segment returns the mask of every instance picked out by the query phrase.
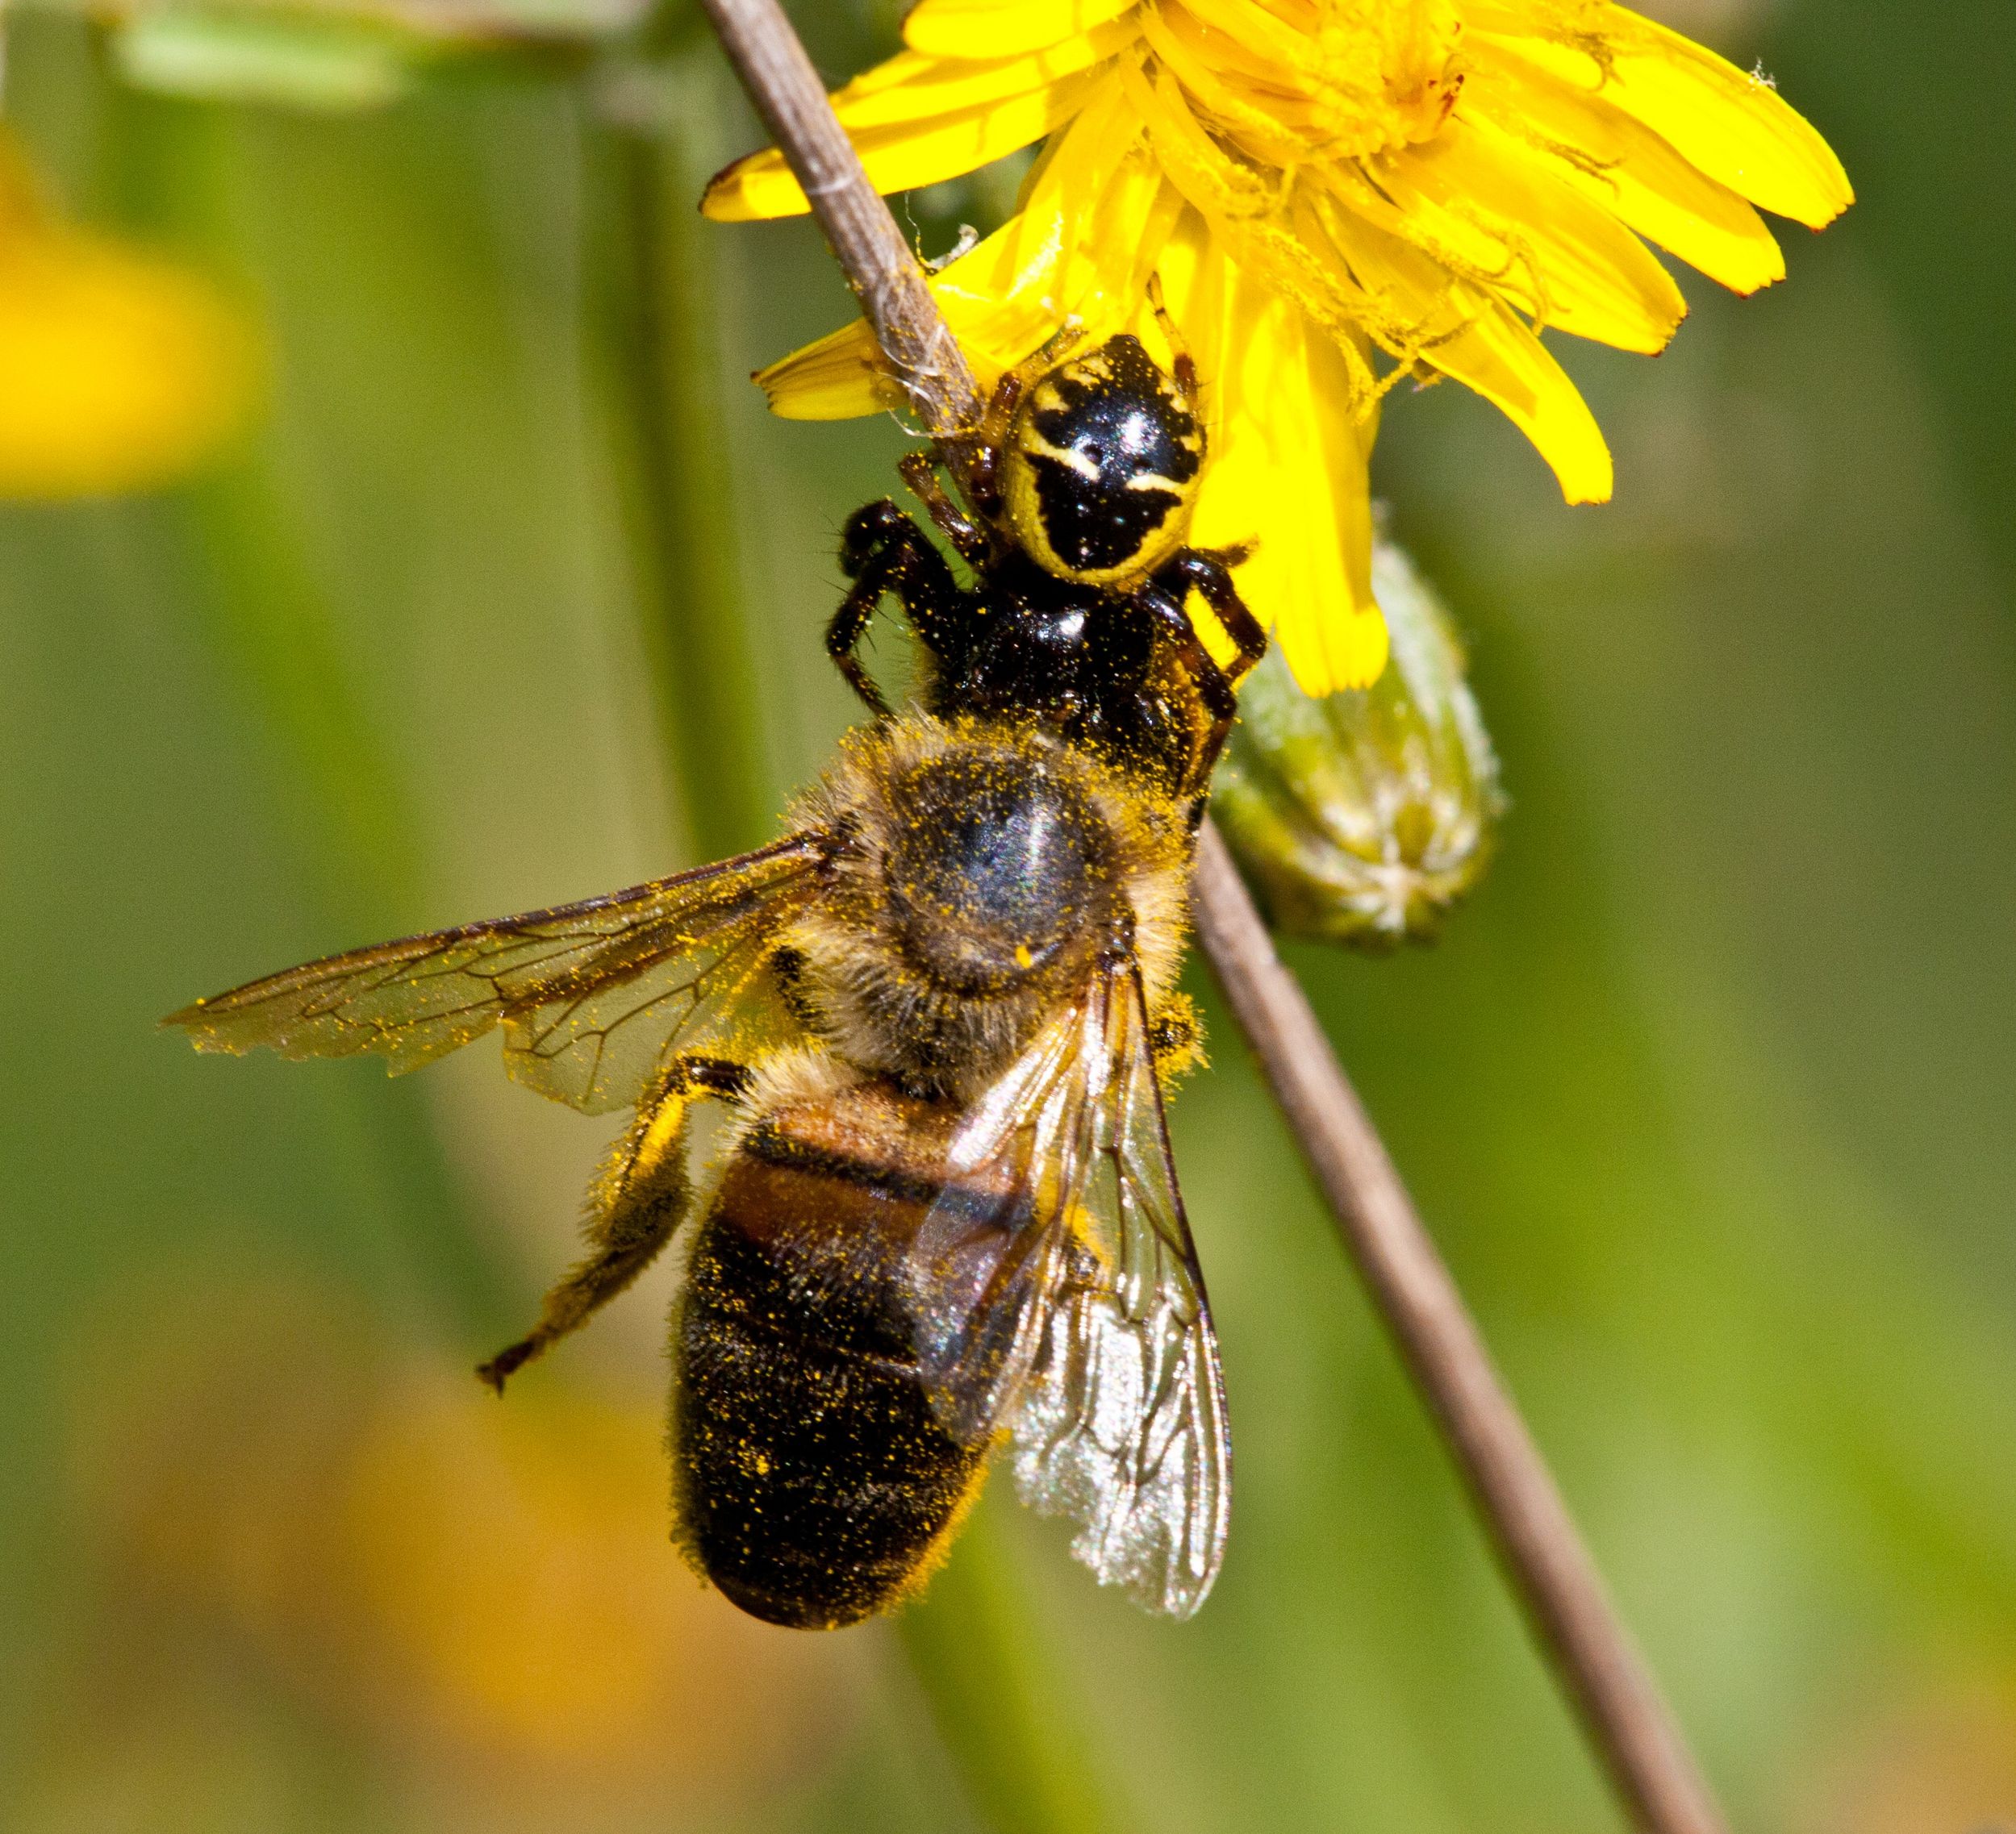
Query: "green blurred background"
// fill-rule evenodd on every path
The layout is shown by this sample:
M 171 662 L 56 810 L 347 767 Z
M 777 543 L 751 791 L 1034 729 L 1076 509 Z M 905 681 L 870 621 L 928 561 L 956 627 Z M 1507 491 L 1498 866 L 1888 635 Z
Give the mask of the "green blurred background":
M 34 1834 L 570 1830 L 1329 1829 L 1576 1834 L 1616 1820 L 1227 1022 L 1172 1119 L 1222 1333 L 1240 1465 L 1233 1544 L 1217 1594 L 1190 1626 L 1153 1624 L 1089 1584 L 1051 1527 L 991 1506 L 914 1624 L 814 1639 L 753 1624 L 696 1586 L 664 1537 L 660 1276 L 494 1403 L 466 1372 L 529 1319 L 607 1129 L 507 1086 L 487 1047 L 398 1085 L 369 1065 L 201 1061 L 153 1021 L 194 994 L 380 936 L 587 894 L 758 840 L 849 717 L 818 645 L 846 511 L 890 487 L 895 427 L 774 423 L 742 377 L 849 309 L 808 227 L 705 227 L 691 207 L 705 173 L 757 137 L 709 46 L 682 15 L 653 27 L 662 80 L 580 44 L 420 58 L 369 37 L 362 110 L 190 99 L 115 81 L 134 45 L 61 15 L 13 19 L 6 110 L 69 210 L 202 261 L 261 315 L 272 354 L 270 416 L 223 469 L 152 499 L 0 512 L 0 942 L 11 1039 L 0 1065 L 0 1826 Z M 2016 16 L 2002 0 L 1672 0 L 1652 10 L 1773 73 L 1843 154 L 1862 202 L 1823 239 L 1790 230 L 1791 283 L 1748 303 L 1695 287 L 1696 313 L 1660 361 L 1567 349 L 1617 451 L 1616 504 L 1571 512 L 1509 427 L 1453 387 L 1392 402 L 1375 474 L 1402 536 L 1458 611 L 1513 802 L 1496 868 L 1438 947 L 1382 961 L 1295 955 L 1738 1825 L 1793 1834 L 1967 1834 L 2016 1824 Z M 798 16 L 835 80 L 894 43 L 894 10 L 803 4 Z M 927 250 L 1001 207 L 987 177 L 910 201 Z M 987 1777 L 1021 1761 L 1055 1775 L 995 1800 Z

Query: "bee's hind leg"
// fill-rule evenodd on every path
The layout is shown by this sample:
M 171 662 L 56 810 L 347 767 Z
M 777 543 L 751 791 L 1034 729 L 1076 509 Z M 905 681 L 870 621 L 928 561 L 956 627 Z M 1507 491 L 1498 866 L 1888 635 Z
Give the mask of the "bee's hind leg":
M 1202 1021 L 1195 1007 L 1187 997 L 1177 993 L 1168 997 L 1148 1027 L 1147 1041 L 1158 1082 L 1167 1093 L 1183 1076 L 1205 1064 Z
M 733 1096 L 747 1086 L 747 1069 L 726 1060 L 682 1056 L 672 1061 L 655 1090 L 640 1102 L 635 1120 L 614 1145 L 591 1190 L 585 1228 L 589 1253 L 552 1288 L 532 1332 L 478 1367 L 477 1375 L 500 1394 L 509 1376 L 558 1339 L 573 1332 L 630 1284 L 665 1248 L 687 1210 L 691 1191 L 686 1163 L 687 1122 L 692 1102 L 700 1095 Z

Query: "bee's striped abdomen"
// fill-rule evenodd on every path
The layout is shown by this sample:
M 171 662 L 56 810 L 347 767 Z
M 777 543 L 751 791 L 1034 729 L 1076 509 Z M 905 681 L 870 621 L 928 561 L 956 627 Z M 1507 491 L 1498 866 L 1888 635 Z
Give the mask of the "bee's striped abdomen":
M 945 1111 L 873 1082 L 845 1090 L 827 1102 L 772 1115 L 748 1133 L 730 1164 L 696 1243 L 674 1344 L 678 1390 L 674 1438 L 684 1532 L 702 1569 L 737 1605 L 767 1621 L 801 1628 L 837 1628 L 887 1607 L 929 1561 L 979 1479 L 987 1447 L 962 1445 L 938 1423 L 920 1373 L 905 1257 L 942 1185 L 935 1175 L 951 1124 Z

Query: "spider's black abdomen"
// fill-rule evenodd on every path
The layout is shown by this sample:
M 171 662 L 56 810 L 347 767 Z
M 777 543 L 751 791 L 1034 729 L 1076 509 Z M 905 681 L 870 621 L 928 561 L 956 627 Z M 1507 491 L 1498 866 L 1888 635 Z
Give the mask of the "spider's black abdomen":
M 1053 574 L 1085 582 L 1112 585 L 1145 578 L 1180 547 L 1196 498 L 1204 443 L 1192 405 L 1131 335 L 1122 334 L 1055 367 L 1035 384 L 1010 427 L 1002 461 L 1006 514 L 1021 547 Z
M 1158 398 L 1142 390 L 1112 389 L 1049 412 L 1032 415 L 1033 427 L 1047 442 L 1045 448 L 1027 455 L 1033 470 L 1032 486 L 1049 546 L 1072 573 L 1100 574 L 1137 561 L 1169 519 L 1188 507 L 1184 490 L 1198 476 L 1200 455 L 1177 436 L 1194 434 L 1194 423 L 1187 415 L 1174 415 Z

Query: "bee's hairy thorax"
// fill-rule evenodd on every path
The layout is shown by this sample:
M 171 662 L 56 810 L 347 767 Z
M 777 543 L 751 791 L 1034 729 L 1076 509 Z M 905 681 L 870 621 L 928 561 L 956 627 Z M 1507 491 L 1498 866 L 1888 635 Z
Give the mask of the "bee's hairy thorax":
M 1029 725 L 909 718 L 886 721 L 855 737 L 804 812 L 806 818 L 846 830 L 851 844 L 833 862 L 834 890 L 785 939 L 802 974 L 798 992 L 837 1057 L 924 1093 L 969 1097 L 987 1085 L 1084 986 L 1105 949 L 1137 952 L 1151 1002 L 1172 980 L 1182 945 L 1190 836 L 1179 815 L 1128 777 Z

